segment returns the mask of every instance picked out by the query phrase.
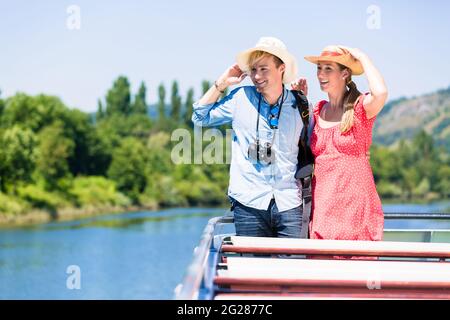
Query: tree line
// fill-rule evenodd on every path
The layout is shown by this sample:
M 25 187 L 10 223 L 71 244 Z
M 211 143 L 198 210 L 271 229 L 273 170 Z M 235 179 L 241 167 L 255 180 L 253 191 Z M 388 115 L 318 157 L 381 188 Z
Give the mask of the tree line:
M 157 89 L 158 103 L 150 107 L 147 102 L 147 88 L 142 81 L 136 94 L 132 94 L 128 77 L 120 76 L 115 80 L 103 99 L 99 99 L 97 113 L 91 114 L 69 108 L 57 97 L 43 94 L 31 96 L 21 92 L 6 98 L 0 98 L 0 213 L 16 215 L 37 208 L 54 212 L 64 208 L 104 208 L 110 206 L 126 208 L 132 206 L 151 208 L 174 206 L 212 206 L 227 204 L 228 164 L 188 164 L 174 165 L 170 155 L 175 143 L 170 139 L 173 129 L 182 128 L 193 131 L 191 116 L 195 93 L 191 87 L 182 99 L 177 81 L 173 81 L 169 93 L 162 83 Z M 378 189 L 381 197 L 426 198 L 444 198 L 449 196 L 450 184 L 450 165 L 448 153 L 435 147 L 431 136 L 422 131 L 413 141 L 401 141 L 396 147 L 372 146 L 371 161 Z M 209 81 L 202 81 L 202 94 L 210 87 Z

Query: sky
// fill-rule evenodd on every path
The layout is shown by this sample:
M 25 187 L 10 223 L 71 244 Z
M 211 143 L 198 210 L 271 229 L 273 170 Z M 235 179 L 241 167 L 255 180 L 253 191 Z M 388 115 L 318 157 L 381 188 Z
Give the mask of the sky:
M 327 44 L 340 44 L 361 49 L 369 56 L 386 80 L 390 99 L 419 95 L 450 86 L 450 18 L 450 2 L 441 0 L 417 1 L 392 0 L 388 1 L 343 0 L 297 1 L 272 0 L 184 1 L 179 0 L 143 1 L 70 0 L 10 1 L 0 0 L 0 88 L 3 98 L 22 92 L 33 95 L 41 93 L 59 96 L 67 106 L 89 112 L 96 111 L 98 99 L 104 99 L 106 92 L 119 75 L 127 76 L 135 94 L 141 81 L 145 82 L 148 92 L 147 101 L 151 104 L 157 102 L 157 87 L 162 82 L 170 92 L 171 82 L 177 79 L 183 98 L 190 87 L 195 89 L 195 97 L 199 98 L 202 79 L 215 80 L 233 63 L 238 53 L 255 45 L 261 36 L 275 36 L 282 40 L 298 61 L 300 76 L 308 78 L 311 102 L 326 98 L 319 88 L 315 73 L 316 67 L 302 58 L 307 55 L 318 55 Z M 364 75 L 354 78 L 361 91 L 368 91 L 368 86 Z M 79 10 L 79 21 L 73 11 L 68 10 L 74 4 Z M 252 84 L 247 78 L 242 84 Z

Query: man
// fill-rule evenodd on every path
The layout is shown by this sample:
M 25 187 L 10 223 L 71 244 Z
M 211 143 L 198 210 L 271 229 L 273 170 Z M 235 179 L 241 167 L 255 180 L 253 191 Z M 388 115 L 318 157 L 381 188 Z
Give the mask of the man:
M 233 128 L 232 143 L 232 156 L 230 170 L 230 181 L 228 193 L 231 201 L 237 236 L 286 237 L 298 238 L 306 232 L 301 232 L 302 227 L 308 229 L 308 223 L 302 223 L 302 201 L 298 185 L 294 176 L 296 171 L 299 139 L 303 125 L 298 111 L 295 107 L 295 99 L 293 94 L 283 86 L 296 79 L 297 65 L 295 58 L 288 52 L 283 42 L 273 37 L 262 37 L 255 47 L 240 53 L 237 57 L 237 63 L 226 70 L 198 102 L 194 103 L 192 120 L 196 126 L 211 126 L 231 123 Z M 245 86 L 237 88 L 220 101 L 218 99 L 227 87 L 240 83 L 248 74 L 255 86 Z

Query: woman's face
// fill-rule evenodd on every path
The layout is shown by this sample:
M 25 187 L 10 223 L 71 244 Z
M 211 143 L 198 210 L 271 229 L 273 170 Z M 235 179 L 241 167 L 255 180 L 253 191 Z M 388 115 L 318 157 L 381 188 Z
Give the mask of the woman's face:
M 282 85 L 283 72 L 285 69 L 285 65 L 283 64 L 278 67 L 276 65 L 273 57 L 269 56 L 265 56 L 257 62 L 251 67 L 250 74 L 251 79 L 255 86 L 258 92 L 263 93 L 267 92 Z
M 317 78 L 318 78 L 321 90 L 327 93 L 334 92 L 338 92 L 344 90 L 346 85 L 346 80 L 350 75 L 347 69 L 341 70 L 340 66 L 335 62 L 329 62 L 325 61 L 323 62 L 319 62 L 317 66 Z

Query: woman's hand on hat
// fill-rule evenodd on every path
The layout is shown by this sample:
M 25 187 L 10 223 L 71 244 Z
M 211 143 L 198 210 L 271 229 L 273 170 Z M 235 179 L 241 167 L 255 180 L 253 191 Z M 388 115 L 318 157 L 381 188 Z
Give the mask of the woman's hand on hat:
M 345 53 L 348 53 L 353 56 L 356 60 L 360 60 L 360 61 L 367 55 L 359 49 L 357 48 L 352 48 L 340 45 L 338 47 L 342 49 Z
M 242 71 L 236 63 L 228 68 L 216 82 L 218 86 L 219 86 L 221 90 L 224 90 L 229 86 L 238 84 L 244 80 L 247 75 L 247 74 Z
M 301 78 L 297 80 L 292 82 L 291 85 L 292 90 L 301 91 L 306 95 L 308 94 L 308 89 L 307 82 L 306 78 Z

